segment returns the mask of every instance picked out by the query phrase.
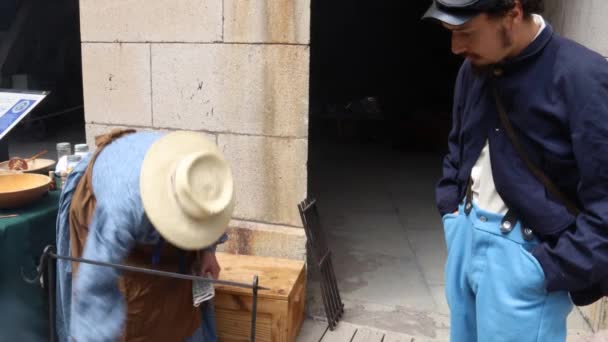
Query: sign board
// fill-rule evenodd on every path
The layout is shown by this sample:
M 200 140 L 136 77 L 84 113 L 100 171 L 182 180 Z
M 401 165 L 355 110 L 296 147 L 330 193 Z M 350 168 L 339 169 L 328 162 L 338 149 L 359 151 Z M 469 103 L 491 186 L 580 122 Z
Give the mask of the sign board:
M 11 130 L 28 114 L 48 95 L 48 92 L 24 91 L 5 89 L 0 89 L 0 140 Z

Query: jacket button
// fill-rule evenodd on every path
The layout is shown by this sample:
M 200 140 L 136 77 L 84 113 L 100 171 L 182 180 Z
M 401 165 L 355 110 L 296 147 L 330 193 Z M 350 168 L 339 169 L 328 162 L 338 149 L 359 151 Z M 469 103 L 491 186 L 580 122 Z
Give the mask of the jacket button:
M 481 222 L 487 222 L 487 218 L 484 216 L 480 216 L 479 219 Z
M 493 72 L 495 76 L 499 76 L 498 77 L 503 75 L 504 71 L 504 70 L 500 68 L 495 68 Z

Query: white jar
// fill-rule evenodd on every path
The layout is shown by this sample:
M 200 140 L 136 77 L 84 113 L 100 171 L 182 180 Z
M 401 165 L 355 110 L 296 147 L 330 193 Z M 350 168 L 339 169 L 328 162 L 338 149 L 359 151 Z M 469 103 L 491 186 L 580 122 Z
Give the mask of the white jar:
M 61 143 L 57 143 L 56 147 L 57 151 L 57 158 L 59 161 L 62 157 L 67 156 L 72 154 L 71 149 L 71 144 L 68 142 L 59 142 Z
M 89 151 L 88 146 L 87 144 L 76 144 L 74 147 L 74 154 L 80 156 L 83 158 L 87 155 Z

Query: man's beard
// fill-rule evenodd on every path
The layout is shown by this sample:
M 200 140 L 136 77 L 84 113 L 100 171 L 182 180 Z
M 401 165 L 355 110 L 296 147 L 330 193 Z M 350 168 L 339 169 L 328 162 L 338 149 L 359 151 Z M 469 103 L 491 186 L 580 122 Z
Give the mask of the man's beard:
M 476 64 L 473 62 L 471 62 L 471 66 L 473 74 L 477 76 L 483 76 L 487 75 L 491 73 L 493 69 L 493 64 Z
M 501 27 L 497 33 L 497 39 L 500 41 L 502 48 L 507 49 L 513 45 L 513 40 L 505 27 Z M 472 66 L 474 74 L 484 74 L 492 70 L 495 63 L 475 63 L 472 59 L 471 61 Z

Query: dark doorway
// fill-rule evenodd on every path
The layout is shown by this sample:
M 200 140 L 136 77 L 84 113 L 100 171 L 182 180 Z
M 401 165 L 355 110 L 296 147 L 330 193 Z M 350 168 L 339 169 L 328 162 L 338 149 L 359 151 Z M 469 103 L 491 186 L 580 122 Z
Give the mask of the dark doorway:
M 11 156 L 20 156 L 25 157 L 44 149 L 48 150 L 47 158 L 55 158 L 55 142 L 68 141 L 72 143 L 84 143 L 85 137 L 82 78 L 81 48 L 78 0 L 43 1 L 39 0 L 7 0 L 2 3 L 0 11 L 2 17 L 0 31 L 0 87 L 5 89 L 36 90 L 51 91 L 46 99 L 33 111 L 4 139 Z
M 445 254 L 441 223 L 434 204 L 434 185 L 441 172 L 441 159 L 447 148 L 447 138 L 451 124 L 451 108 L 454 82 L 461 60 L 450 53 L 450 34 L 436 23 L 421 22 L 420 18 L 429 5 L 429 1 L 312 0 L 310 95 L 309 180 L 309 195 L 318 199 L 320 213 L 332 247 L 339 284 L 347 307 L 346 319 L 397 331 L 408 328 L 403 323 L 404 316 L 433 313 L 446 314 L 447 309 L 443 300 L 443 266 Z M 321 314 L 321 302 L 311 285 L 310 307 L 313 313 Z

